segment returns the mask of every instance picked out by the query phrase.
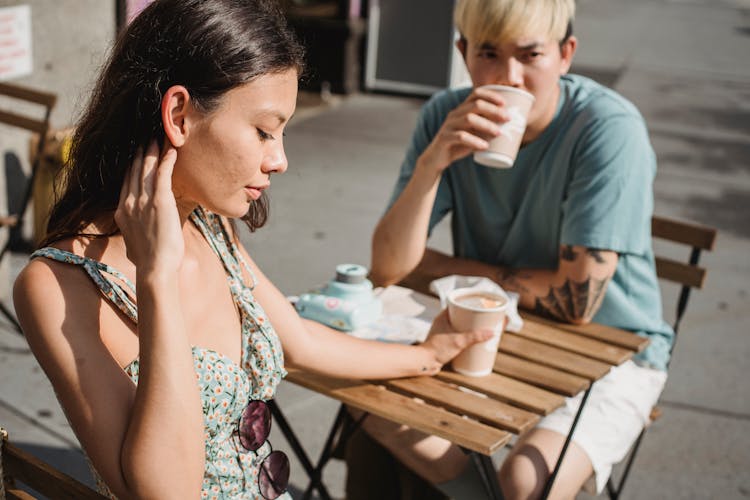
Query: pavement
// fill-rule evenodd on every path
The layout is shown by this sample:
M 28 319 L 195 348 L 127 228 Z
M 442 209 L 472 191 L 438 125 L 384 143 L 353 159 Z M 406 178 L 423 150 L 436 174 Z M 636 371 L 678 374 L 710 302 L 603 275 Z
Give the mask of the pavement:
M 709 275 L 704 289 L 693 293 L 681 330 L 662 403 L 664 416 L 649 430 L 622 498 L 707 498 L 738 499 L 750 497 L 750 392 L 742 374 L 750 354 L 748 325 L 750 305 L 750 114 L 750 5 L 747 0 L 579 0 L 575 30 L 580 42 L 573 69 L 613 87 L 637 105 L 647 121 L 660 164 L 655 183 L 655 213 L 717 227 L 719 235 L 715 251 L 702 258 Z M 256 233 L 243 235 L 243 240 L 260 267 L 285 294 L 296 294 L 329 280 L 338 262 L 370 263 L 370 236 L 389 196 L 422 99 L 392 95 L 361 93 L 302 108 L 287 132 L 288 173 L 273 180 L 270 224 Z M 0 319 L 0 423 L 9 430 L 13 441 L 83 481 L 91 481 L 78 446 L 46 380 L 23 340 Z M 334 401 L 284 382 L 277 399 L 310 456 L 317 458 L 338 405 Z M 344 498 L 345 466 L 334 460 L 325 471 L 324 481 L 334 497 Z M 302 467 L 292 461 L 292 494 L 299 493 L 307 484 Z M 432 245 L 449 251 L 451 240 L 446 223 L 433 234 Z M 677 290 L 664 286 L 665 318 L 672 319 Z M 277 429 L 270 436 L 275 448 L 291 450 Z M 670 246 L 656 245 L 657 251 L 688 258 Z M 25 261 L 25 255 L 14 255 L 10 266 L 17 271 Z

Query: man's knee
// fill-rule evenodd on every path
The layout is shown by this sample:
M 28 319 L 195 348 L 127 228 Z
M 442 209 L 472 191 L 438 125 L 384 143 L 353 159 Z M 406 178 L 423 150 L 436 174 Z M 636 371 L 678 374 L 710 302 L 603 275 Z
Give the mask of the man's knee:
M 395 423 L 386 419 L 373 415 L 368 415 L 363 421 L 361 427 L 368 435 L 387 448 L 388 448 L 398 443 L 401 435 L 410 429 L 407 426 Z
M 433 500 L 449 500 L 443 494 L 427 481 L 402 464 L 387 450 L 360 428 L 353 433 L 348 442 L 345 456 L 347 464 L 346 497 L 353 500 L 379 500 L 383 498 Z
M 444 439 L 429 435 L 402 425 L 371 415 L 364 420 L 362 428 L 368 436 L 385 448 L 401 463 L 432 484 L 437 484 L 453 480 L 462 474 L 468 462 L 467 456 L 457 447 Z
M 546 480 L 550 473 L 543 456 L 536 448 L 529 446 L 523 446 L 510 455 L 504 462 L 498 473 L 499 482 L 505 498 L 512 499 L 521 499 L 538 498 L 541 494 Z

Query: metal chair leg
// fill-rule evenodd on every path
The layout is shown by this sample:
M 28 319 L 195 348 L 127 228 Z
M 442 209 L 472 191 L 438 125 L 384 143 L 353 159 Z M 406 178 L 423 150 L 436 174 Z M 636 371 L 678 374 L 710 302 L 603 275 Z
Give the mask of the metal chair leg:
M 495 470 L 494 465 L 490 456 L 482 455 L 473 451 L 469 453 L 479 473 L 488 496 L 492 500 L 501 500 L 504 498 L 498 482 L 497 474 Z
M 277 422 L 283 434 L 289 443 L 306 472 L 311 479 L 313 485 L 318 491 L 323 499 L 328 500 L 331 498 L 326 488 L 319 479 L 315 480 L 315 473 L 316 467 L 314 467 L 288 422 L 275 401 L 271 400 L 269 404 L 274 418 Z M 338 417 L 331 432 L 340 424 Z
M 17 332 L 22 334 L 22 330 L 14 314 L 7 308 L 3 302 L 0 302 L 0 311 L 6 318 L 11 325 Z
M 330 458 L 335 447 L 334 442 L 336 435 L 345 425 L 346 409 L 342 403 L 339 408 L 336 418 L 327 438 L 320 456 L 317 463 L 310 476 L 310 481 L 302 497 L 303 500 L 309 499 L 312 495 L 313 489 L 317 488 L 320 493 L 322 470 Z M 327 498 L 327 496 L 321 493 L 322 497 Z
M 593 382 L 585 391 L 570 430 L 562 448 L 553 472 L 546 482 L 541 498 L 544 499 L 548 498 L 550 492 L 557 475 L 559 471 L 566 452 L 578 423 L 580 417 L 585 406 L 588 397 L 593 386 Z
M 622 492 L 626 481 L 642 440 L 647 428 L 644 427 L 635 442 L 631 450 L 628 458 L 621 478 L 620 477 L 619 485 L 615 488 L 612 476 L 608 481 L 607 486 L 609 497 L 613 500 L 618 499 Z
M 303 495 L 303 500 L 309 499 L 315 486 L 323 497 L 323 494 L 318 486 L 322 486 L 322 470 L 334 455 L 336 449 L 340 447 L 344 446 L 353 433 L 358 429 L 369 413 L 364 413 L 356 422 L 352 422 L 349 416 L 345 405 L 341 403 L 340 408 L 320 456 L 317 464 L 312 472 L 311 481 Z M 338 439 L 335 438 L 338 433 Z

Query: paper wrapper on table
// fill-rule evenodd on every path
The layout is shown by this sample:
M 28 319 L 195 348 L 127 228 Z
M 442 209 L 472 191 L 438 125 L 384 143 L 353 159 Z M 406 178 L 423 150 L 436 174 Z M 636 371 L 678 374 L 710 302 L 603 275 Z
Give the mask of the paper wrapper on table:
M 518 305 L 519 295 L 514 292 L 507 292 L 495 282 L 485 277 L 454 275 L 444 277 L 435 280 L 430 283 L 430 290 L 440 298 L 441 305 L 444 309 L 447 304 L 447 296 L 453 290 L 459 288 L 471 289 L 477 292 L 481 291 L 494 293 L 507 296 L 509 300 L 509 304 L 506 313 L 508 320 L 505 330 L 512 332 L 519 332 L 523 326 L 523 321 L 518 312 Z
M 383 316 L 373 323 L 348 333 L 356 337 L 365 339 L 407 344 L 422 342 L 426 338 L 434 318 L 440 311 L 440 307 L 433 298 L 419 294 L 410 289 L 398 286 L 376 289 L 374 293 L 383 303 Z

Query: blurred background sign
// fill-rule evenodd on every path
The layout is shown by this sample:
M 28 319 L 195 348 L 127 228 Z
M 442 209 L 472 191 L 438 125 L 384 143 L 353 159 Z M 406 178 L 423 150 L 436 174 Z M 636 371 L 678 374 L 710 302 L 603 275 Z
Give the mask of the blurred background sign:
M 27 5 L 16 6 L 0 8 L 0 82 L 31 74 L 32 70 L 31 19 L 31 8 Z
M 369 5 L 365 86 L 368 90 L 380 90 L 428 96 L 438 90 L 451 86 L 460 86 L 469 82 L 461 56 L 455 46 L 456 34 L 452 18 L 455 0 L 412 0 L 405 2 L 398 0 L 371 0 Z

